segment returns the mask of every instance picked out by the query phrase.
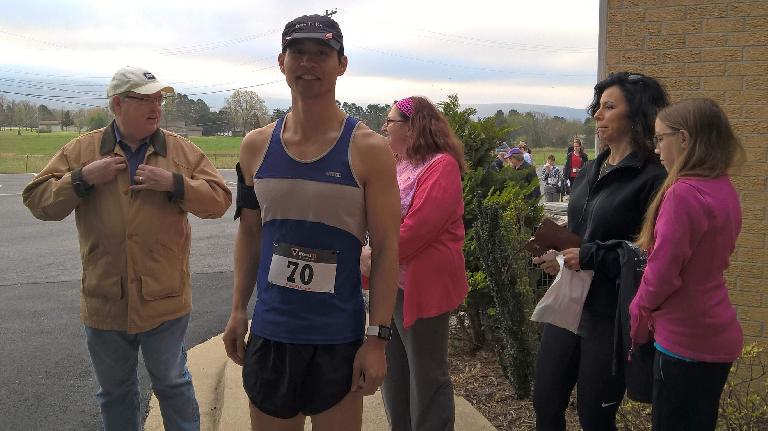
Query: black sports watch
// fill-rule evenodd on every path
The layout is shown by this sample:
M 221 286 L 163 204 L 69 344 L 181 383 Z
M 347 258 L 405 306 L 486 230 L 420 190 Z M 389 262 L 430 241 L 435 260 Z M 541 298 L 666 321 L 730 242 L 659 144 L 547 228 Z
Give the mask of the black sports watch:
M 391 328 L 387 326 L 381 325 L 372 325 L 367 327 L 365 334 L 368 336 L 375 336 L 380 339 L 387 341 L 391 340 L 392 334 Z

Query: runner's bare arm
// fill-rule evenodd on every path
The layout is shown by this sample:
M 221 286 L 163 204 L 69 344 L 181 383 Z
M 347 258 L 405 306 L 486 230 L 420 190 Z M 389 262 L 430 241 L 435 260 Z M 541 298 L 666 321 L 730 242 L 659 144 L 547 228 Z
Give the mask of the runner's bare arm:
M 365 191 L 366 213 L 372 251 L 372 263 L 369 280 L 371 296 L 369 321 L 371 325 L 382 325 L 391 326 L 397 286 L 398 263 L 399 215 L 399 195 L 395 172 L 394 157 L 384 138 L 362 125 L 356 133 L 352 154 L 352 163 Z M 353 382 L 353 390 L 360 390 L 366 395 L 374 393 L 383 380 L 386 373 L 386 362 L 384 352 L 385 342 L 375 337 L 369 337 L 359 351 L 355 362 L 354 377 L 359 372 L 363 372 L 364 377 Z
M 235 238 L 234 257 L 234 283 L 231 314 L 225 330 L 223 338 L 227 354 L 235 363 L 242 365 L 244 360 L 245 344 L 245 336 L 247 332 L 247 322 L 248 318 L 247 307 L 255 286 L 260 255 L 261 215 L 260 210 L 241 208 L 239 223 Z M 272 128 L 268 126 L 251 132 L 243 139 L 240 154 L 240 165 L 246 185 L 252 187 L 254 174 L 258 163 L 263 157 Z

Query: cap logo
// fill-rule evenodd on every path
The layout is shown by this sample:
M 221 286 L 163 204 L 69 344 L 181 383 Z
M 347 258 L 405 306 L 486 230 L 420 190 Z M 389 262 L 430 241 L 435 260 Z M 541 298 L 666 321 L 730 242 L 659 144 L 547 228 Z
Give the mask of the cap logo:
M 147 80 L 156 80 L 155 76 L 152 73 L 148 72 L 144 72 L 143 75 Z
M 327 33 L 324 35 L 324 39 L 327 40 L 332 39 L 333 37 L 333 33 Z

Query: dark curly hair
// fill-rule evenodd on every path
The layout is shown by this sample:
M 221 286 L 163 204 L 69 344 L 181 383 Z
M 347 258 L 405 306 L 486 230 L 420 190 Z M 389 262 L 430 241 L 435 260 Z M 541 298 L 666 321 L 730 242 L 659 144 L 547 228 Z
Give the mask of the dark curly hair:
M 628 118 L 632 125 L 631 130 L 631 145 L 633 150 L 638 150 L 643 157 L 654 156 L 654 145 L 653 141 L 655 120 L 658 111 L 670 103 L 666 92 L 662 85 L 654 78 L 637 73 L 623 72 L 612 73 L 605 79 L 597 83 L 594 88 L 594 98 L 588 109 L 589 115 L 594 116 L 600 107 L 600 100 L 604 91 L 609 87 L 618 86 L 621 90 L 629 107 Z

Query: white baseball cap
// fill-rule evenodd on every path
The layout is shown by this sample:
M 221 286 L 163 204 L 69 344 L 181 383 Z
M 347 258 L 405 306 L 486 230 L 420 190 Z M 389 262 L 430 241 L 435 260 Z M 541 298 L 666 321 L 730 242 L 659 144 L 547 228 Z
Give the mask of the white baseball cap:
M 136 67 L 127 66 L 118 70 L 114 75 L 108 87 L 107 92 L 108 97 L 127 92 L 133 92 L 141 94 L 152 94 L 160 91 L 166 93 L 174 93 L 175 91 L 172 87 L 157 80 L 153 74 L 145 69 Z

